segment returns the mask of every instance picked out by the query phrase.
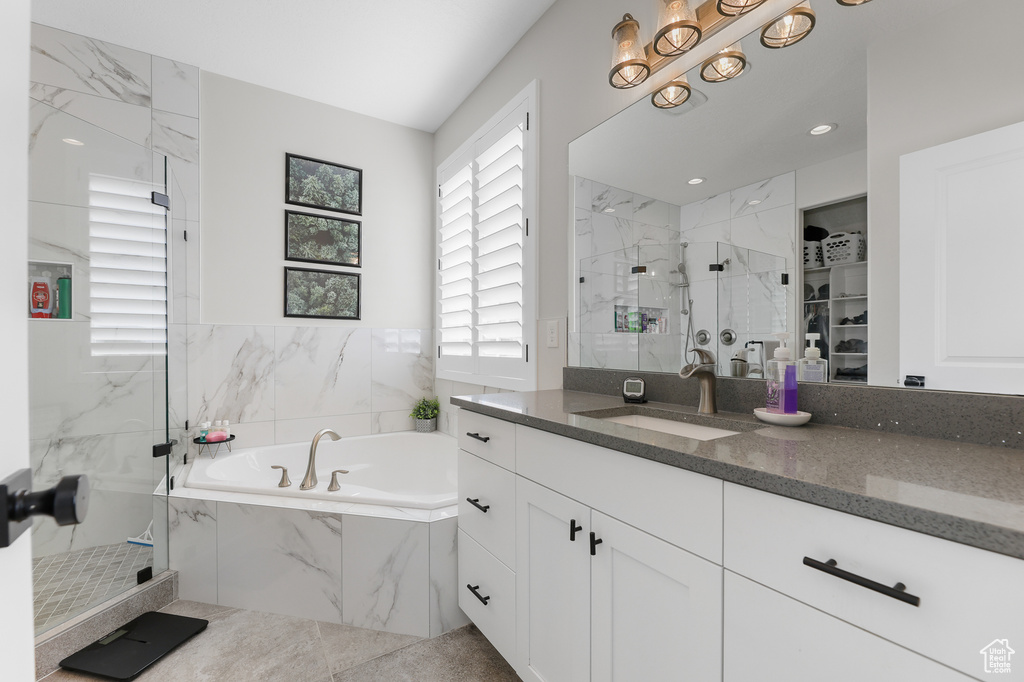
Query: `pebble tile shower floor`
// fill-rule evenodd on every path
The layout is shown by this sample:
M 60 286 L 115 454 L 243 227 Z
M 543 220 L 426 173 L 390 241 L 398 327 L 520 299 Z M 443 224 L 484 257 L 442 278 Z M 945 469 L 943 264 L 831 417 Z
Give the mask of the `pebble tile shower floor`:
M 153 565 L 153 548 L 125 543 L 88 548 L 71 552 L 41 557 L 33 560 L 33 574 L 35 630 L 38 634 L 136 585 L 137 572 Z

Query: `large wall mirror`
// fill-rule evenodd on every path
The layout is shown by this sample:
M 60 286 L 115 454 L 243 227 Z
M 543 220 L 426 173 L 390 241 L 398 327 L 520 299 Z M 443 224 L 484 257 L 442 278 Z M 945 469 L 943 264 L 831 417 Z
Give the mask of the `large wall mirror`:
M 695 347 L 713 352 L 721 375 L 757 377 L 783 332 L 798 358 L 809 341 L 830 359 L 829 381 L 903 387 L 909 375 L 927 375 L 925 388 L 1011 393 L 1024 384 L 1024 352 L 1004 349 L 1002 330 L 956 335 L 954 316 L 967 309 L 976 321 L 987 304 L 997 319 L 1005 318 L 1005 305 L 964 299 L 968 292 L 1017 286 L 1011 336 L 1024 337 L 1024 285 L 1011 283 L 1015 254 L 1024 253 L 1024 211 L 1010 211 L 1005 182 L 992 181 L 1014 173 L 1024 183 L 1024 154 L 1003 136 L 984 144 L 1008 149 L 997 163 L 960 153 L 986 146 L 972 138 L 1024 121 L 1024 90 L 1015 84 L 1024 63 L 1010 25 L 1024 20 L 1024 9 L 1015 0 L 997 0 L 987 6 L 993 20 L 967 13 L 961 0 L 878 0 L 850 8 L 831 0 L 815 0 L 816 27 L 805 40 L 783 49 L 767 49 L 755 32 L 733 47 L 746 55 L 747 67 L 740 76 L 720 83 L 702 81 L 699 66 L 684 74 L 694 92 L 684 105 L 658 110 L 647 96 L 568 145 L 575 217 L 570 239 L 572 266 L 569 366 L 673 372 L 693 360 Z M 942 173 L 943 193 L 917 223 L 940 222 L 952 238 L 925 237 L 938 246 L 920 251 L 931 270 L 913 275 L 938 292 L 927 305 L 918 305 L 921 281 L 901 284 L 901 260 L 916 257 L 915 243 L 901 245 L 901 214 L 909 226 L 908 187 L 932 184 L 927 173 Z M 999 224 L 1001 249 L 976 250 L 954 247 L 973 241 L 972 202 L 986 206 L 984 233 Z M 923 329 L 922 315 L 935 325 L 936 344 L 919 348 L 923 363 L 901 346 L 901 327 Z M 916 160 L 918 153 L 939 160 L 914 177 Z M 651 77 L 661 83 L 681 75 L 670 67 Z M 959 172 L 950 175 L 941 161 L 954 158 Z M 946 378 L 942 365 L 959 368 Z

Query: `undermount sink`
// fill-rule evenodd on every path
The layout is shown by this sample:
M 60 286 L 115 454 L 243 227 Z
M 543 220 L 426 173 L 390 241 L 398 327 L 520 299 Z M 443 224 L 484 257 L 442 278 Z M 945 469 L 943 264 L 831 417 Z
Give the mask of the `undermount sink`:
M 707 441 L 734 435 L 758 427 L 740 422 L 725 422 L 730 426 L 735 426 L 739 430 L 734 430 L 718 427 L 724 420 L 636 405 L 576 413 L 578 415 L 606 421 L 693 439 L 701 441 Z M 706 422 L 716 423 L 716 426 L 708 426 Z

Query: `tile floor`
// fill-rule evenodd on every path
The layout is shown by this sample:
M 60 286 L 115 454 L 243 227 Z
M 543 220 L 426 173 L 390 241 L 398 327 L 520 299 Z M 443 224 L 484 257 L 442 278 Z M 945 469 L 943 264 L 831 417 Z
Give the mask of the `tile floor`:
M 162 610 L 170 613 L 208 619 L 208 628 L 181 646 L 136 679 L 140 682 L 167 682 L 261 680 L 284 682 L 513 682 L 519 680 L 514 672 L 472 624 L 430 640 L 341 625 L 186 601 L 177 601 Z M 59 670 L 43 678 L 47 682 L 101 679 Z
M 33 562 L 33 575 L 35 630 L 38 634 L 83 612 L 137 585 L 137 572 L 153 564 L 153 548 L 125 543 L 118 543 L 36 558 Z

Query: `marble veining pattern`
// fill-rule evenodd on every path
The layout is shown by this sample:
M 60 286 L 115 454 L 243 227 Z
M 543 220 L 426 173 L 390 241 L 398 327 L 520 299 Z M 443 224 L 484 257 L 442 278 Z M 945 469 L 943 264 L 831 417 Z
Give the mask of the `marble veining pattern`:
M 152 62 L 153 96 L 152 105 L 154 109 L 199 119 L 199 91 L 200 73 L 198 67 L 154 56 Z
M 458 517 L 454 517 L 431 523 L 429 533 L 430 553 L 429 557 L 430 565 L 429 575 L 430 623 L 429 637 L 434 637 L 467 624 L 469 620 L 458 606 L 457 535 Z
M 433 394 L 433 380 L 434 376 L 432 334 L 429 330 L 409 329 L 374 329 L 372 333 L 371 358 L 371 409 L 375 412 L 385 412 L 411 408 L 414 403 L 422 397 Z
M 147 146 L 152 132 L 152 123 L 150 113 L 147 108 L 73 90 L 39 83 L 32 83 L 29 93 L 30 98 L 102 128 L 115 130 L 117 134 L 141 146 Z M 34 141 L 38 133 L 38 125 L 34 130 L 30 141 Z
M 178 572 L 180 598 L 214 603 L 218 602 L 217 527 L 217 503 L 205 500 L 171 497 L 168 501 L 168 541 L 170 566 Z
M 294 327 L 277 327 L 275 331 L 275 413 L 278 419 L 294 419 L 318 416 L 350 414 L 370 411 L 370 386 L 371 330 L 366 328 Z
M 147 107 L 152 105 L 151 56 L 144 53 L 37 24 L 32 24 L 31 80 Z
M 190 411 L 197 422 L 227 418 L 233 423 L 273 420 L 275 415 L 274 394 L 274 327 L 196 325 L 190 328 L 188 346 L 188 378 Z

